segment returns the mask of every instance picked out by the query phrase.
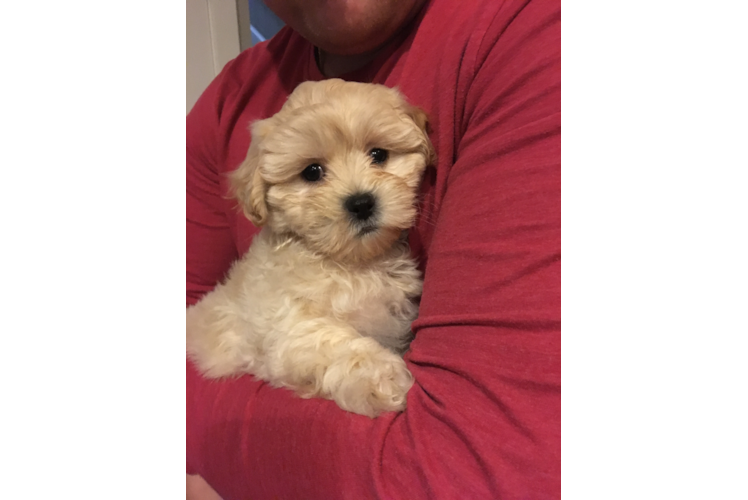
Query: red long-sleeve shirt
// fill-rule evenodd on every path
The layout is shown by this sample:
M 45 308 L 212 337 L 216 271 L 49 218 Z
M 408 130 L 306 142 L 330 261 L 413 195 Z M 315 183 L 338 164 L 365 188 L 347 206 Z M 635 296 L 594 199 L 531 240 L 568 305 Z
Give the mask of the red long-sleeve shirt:
M 371 419 L 345 412 L 326 399 L 302 400 L 285 389 L 274 389 L 250 376 L 221 381 L 203 379 L 187 362 L 187 472 L 200 474 L 226 499 L 474 499 L 547 499 L 560 497 L 560 3 L 556 0 L 493 1 L 487 2 L 432 0 L 396 43 L 367 66 L 342 78 L 395 86 L 429 114 L 438 164 L 427 171 L 422 184 L 421 214 L 410 236 L 411 250 L 420 260 L 425 279 L 419 317 L 413 326 L 416 336 L 405 359 L 417 382 L 408 394 L 408 410 Z M 227 196 L 226 174 L 241 164 L 249 144 L 248 123 L 274 114 L 299 82 L 323 79 L 314 62 L 313 47 L 287 27 L 270 41 L 248 50 L 229 63 L 201 97 L 187 118 L 187 305 L 194 303 L 224 277 L 232 261 L 246 251 L 256 230 Z

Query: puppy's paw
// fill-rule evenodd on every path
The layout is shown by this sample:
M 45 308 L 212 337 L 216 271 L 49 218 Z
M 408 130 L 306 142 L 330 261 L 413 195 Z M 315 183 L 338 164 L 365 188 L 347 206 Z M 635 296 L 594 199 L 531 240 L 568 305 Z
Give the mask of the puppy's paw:
M 352 341 L 345 355 L 335 361 L 326 371 L 323 382 L 330 392 L 331 397 L 342 409 L 371 417 L 387 411 L 401 411 L 405 409 L 407 392 L 413 386 L 413 378 L 403 359 L 369 338 L 362 338 Z

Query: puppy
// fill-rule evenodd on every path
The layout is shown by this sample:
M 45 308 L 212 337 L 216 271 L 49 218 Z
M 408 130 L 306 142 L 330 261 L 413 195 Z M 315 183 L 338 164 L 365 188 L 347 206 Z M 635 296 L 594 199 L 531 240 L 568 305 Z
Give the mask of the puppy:
M 426 130 L 427 118 L 421 110 L 408 104 L 398 91 L 379 85 L 354 83 L 333 79 L 319 82 L 305 82 L 296 88 L 278 114 L 252 124 L 252 140 L 246 159 L 230 177 L 234 193 L 249 220 L 262 228 L 245 256 L 234 264 L 226 280 L 187 311 L 187 353 L 206 377 L 221 377 L 249 373 L 277 387 L 288 387 L 303 397 L 330 398 L 345 410 L 373 417 L 384 411 L 402 411 L 413 379 L 401 356 L 410 341 L 410 324 L 416 317 L 422 282 L 403 236 L 416 217 L 417 190 L 423 171 L 435 158 Z

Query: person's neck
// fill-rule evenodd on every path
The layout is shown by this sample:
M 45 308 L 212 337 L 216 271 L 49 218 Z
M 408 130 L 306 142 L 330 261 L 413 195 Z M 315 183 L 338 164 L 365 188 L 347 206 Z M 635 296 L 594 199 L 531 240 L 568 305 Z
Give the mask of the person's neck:
M 326 52 L 318 48 L 316 50 L 318 68 L 325 77 L 332 78 L 355 71 L 363 67 L 373 60 L 379 52 L 381 48 L 362 54 L 350 55 L 339 55 Z

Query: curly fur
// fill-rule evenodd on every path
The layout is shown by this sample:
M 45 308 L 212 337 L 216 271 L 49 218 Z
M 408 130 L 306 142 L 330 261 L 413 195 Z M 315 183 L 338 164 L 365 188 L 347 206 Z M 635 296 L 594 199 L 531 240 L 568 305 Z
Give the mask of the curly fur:
M 416 191 L 424 168 L 435 158 L 427 133 L 425 113 L 408 104 L 396 90 L 377 85 L 328 80 L 300 84 L 277 115 L 252 125 L 252 142 L 245 161 L 231 176 L 234 192 L 248 218 L 262 227 L 245 256 L 234 264 L 226 280 L 187 311 L 187 353 L 207 377 L 220 377 L 250 373 L 277 386 L 291 388 L 303 397 L 322 397 L 334 400 L 342 409 L 373 417 L 384 411 L 403 410 L 413 380 L 401 356 L 410 341 L 410 324 L 417 316 L 416 298 L 421 294 L 421 279 L 403 236 L 416 216 Z M 371 193 L 377 202 L 374 216 L 363 225 L 345 209 L 345 199 L 357 192 Z M 300 173 L 312 162 L 322 165 L 326 174 L 318 183 L 305 180 Z M 386 149 L 390 155 L 383 164 L 374 164 L 369 153 L 372 148 Z

